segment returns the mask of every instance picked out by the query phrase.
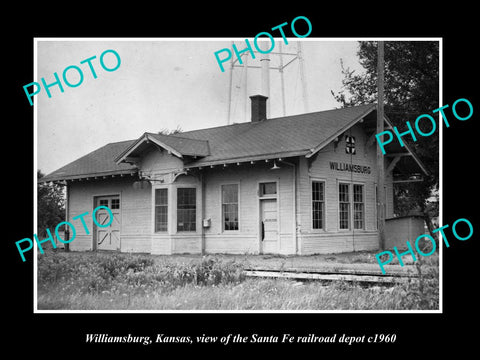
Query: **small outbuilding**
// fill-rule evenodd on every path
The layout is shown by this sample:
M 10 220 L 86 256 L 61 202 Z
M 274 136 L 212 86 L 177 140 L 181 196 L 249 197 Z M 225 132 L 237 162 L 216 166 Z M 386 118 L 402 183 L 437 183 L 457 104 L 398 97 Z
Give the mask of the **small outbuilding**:
M 39 180 L 43 182 L 62 182 L 67 188 L 67 221 L 73 222 L 72 217 L 88 212 L 84 218 L 90 233 L 81 226 L 76 227 L 76 237 L 70 244 L 70 250 L 105 250 L 159 254 L 197 253 L 308 254 L 375 250 L 379 248 L 376 208 L 376 105 L 372 104 L 270 119 L 266 119 L 266 96 L 252 96 L 252 118 L 249 122 L 166 135 L 146 132 L 138 139 L 108 144 L 55 171 Z M 391 144 L 385 156 L 386 218 L 393 217 L 393 184 L 426 174 L 426 169 L 408 147 Z M 100 205 L 108 206 L 114 218 L 110 226 L 103 228 L 95 225 L 91 216 L 93 209 Z M 97 211 L 97 222 L 101 224 L 110 222 L 108 211 Z M 392 127 L 385 118 L 385 127 Z

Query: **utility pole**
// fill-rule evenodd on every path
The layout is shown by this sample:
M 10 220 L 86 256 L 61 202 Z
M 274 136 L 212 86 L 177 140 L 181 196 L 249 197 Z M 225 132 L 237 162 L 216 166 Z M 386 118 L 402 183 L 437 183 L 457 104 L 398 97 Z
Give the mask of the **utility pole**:
M 385 191 L 385 183 L 384 156 L 379 146 L 376 147 L 377 163 L 377 217 L 379 240 L 379 246 L 380 250 L 384 250 L 385 246 L 385 204 L 386 200 Z M 384 132 L 384 41 L 377 41 L 378 46 L 377 53 L 378 57 L 377 62 L 377 86 L 378 90 L 377 113 L 377 134 Z

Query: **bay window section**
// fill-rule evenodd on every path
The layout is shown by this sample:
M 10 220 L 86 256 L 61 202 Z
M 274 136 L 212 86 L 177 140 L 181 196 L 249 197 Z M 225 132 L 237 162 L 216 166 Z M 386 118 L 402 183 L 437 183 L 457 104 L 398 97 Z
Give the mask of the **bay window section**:
M 168 228 L 168 189 L 164 188 L 162 189 L 156 189 L 155 192 L 155 232 L 167 232 Z

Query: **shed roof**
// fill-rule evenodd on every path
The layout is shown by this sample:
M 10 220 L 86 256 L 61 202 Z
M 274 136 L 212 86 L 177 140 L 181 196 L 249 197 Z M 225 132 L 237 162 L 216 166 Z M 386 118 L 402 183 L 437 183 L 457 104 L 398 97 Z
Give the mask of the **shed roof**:
M 312 154 L 326 145 L 337 136 L 377 109 L 375 104 L 364 105 L 269 119 L 257 122 L 248 122 L 183 132 L 178 135 L 166 135 L 146 133 L 139 139 L 108 144 L 42 178 L 42 181 L 66 180 L 97 175 L 136 172 L 136 166 L 121 162 L 145 139 L 153 140 L 158 144 L 186 156 L 192 156 L 192 160 L 184 167 L 196 167 L 249 160 L 306 155 Z

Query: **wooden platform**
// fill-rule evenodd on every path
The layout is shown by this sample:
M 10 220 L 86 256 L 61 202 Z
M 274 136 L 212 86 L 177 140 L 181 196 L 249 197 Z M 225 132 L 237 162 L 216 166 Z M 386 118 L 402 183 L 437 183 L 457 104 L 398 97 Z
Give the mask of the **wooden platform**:
M 304 280 L 346 281 L 358 282 L 379 283 L 399 283 L 406 282 L 419 276 L 414 266 L 397 267 L 387 268 L 387 273 L 383 275 L 377 266 L 366 266 L 366 264 L 336 264 L 333 266 L 321 266 L 313 268 L 284 268 L 280 269 L 270 268 L 262 268 L 258 267 L 245 269 L 246 277 L 278 278 Z

